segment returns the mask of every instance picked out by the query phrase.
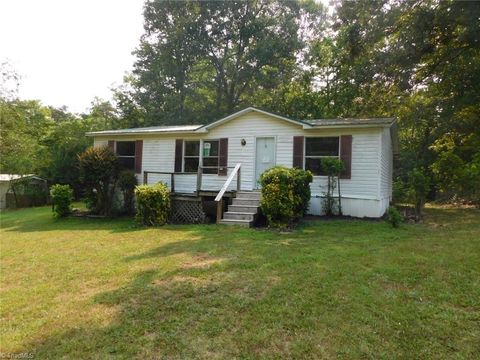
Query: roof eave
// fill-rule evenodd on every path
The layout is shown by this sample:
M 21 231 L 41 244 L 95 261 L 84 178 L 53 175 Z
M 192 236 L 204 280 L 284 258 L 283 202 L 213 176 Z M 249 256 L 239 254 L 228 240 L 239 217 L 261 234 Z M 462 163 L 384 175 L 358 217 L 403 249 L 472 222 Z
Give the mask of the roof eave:
M 350 128 L 387 128 L 391 127 L 392 123 L 388 123 L 382 124 L 378 123 L 376 124 L 342 124 L 320 125 L 312 125 L 310 128 L 304 127 L 304 129 L 313 129 L 311 130 L 320 129 L 329 129 Z
M 91 137 L 102 136 L 127 136 L 132 135 L 130 136 L 143 135 L 154 135 L 175 134 L 185 134 L 185 133 L 189 134 L 194 134 L 196 130 L 179 130 L 175 131 L 167 131 L 147 132 L 143 131 L 137 132 L 114 132 L 116 133 L 110 132 L 89 132 L 84 135 Z

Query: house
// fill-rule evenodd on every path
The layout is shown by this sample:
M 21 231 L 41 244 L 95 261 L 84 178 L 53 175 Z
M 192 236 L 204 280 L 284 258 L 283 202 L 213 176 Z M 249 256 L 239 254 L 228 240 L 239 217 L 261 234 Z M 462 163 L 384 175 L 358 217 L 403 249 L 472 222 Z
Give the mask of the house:
M 0 174 L 0 209 L 33 206 L 43 205 L 47 203 L 48 191 L 46 180 L 31 174 L 27 175 L 9 174 Z
M 162 126 L 93 132 L 86 134 L 94 137 L 94 146 L 109 145 L 117 153 L 123 166 L 134 170 L 138 175 L 139 181 L 150 184 L 160 181 L 166 182 L 176 194 L 194 194 L 215 195 L 225 186 L 227 195 L 234 196 L 236 188 L 246 198 L 254 199 L 255 195 L 248 196 L 247 192 L 259 189 L 258 179 L 265 170 L 276 165 L 304 168 L 313 171 L 314 179 L 311 185 L 311 197 L 309 213 L 322 215 L 322 197 L 326 190 L 326 179 L 319 163 L 323 157 L 336 157 L 343 160 L 346 168 L 341 177 L 342 206 L 344 214 L 356 217 L 382 217 L 389 205 L 392 194 L 392 170 L 393 154 L 397 152 L 397 132 L 396 121 L 392 118 L 295 120 L 255 108 L 249 107 L 207 125 Z M 232 173 L 238 164 L 240 175 Z M 230 177 L 230 182 L 225 184 Z

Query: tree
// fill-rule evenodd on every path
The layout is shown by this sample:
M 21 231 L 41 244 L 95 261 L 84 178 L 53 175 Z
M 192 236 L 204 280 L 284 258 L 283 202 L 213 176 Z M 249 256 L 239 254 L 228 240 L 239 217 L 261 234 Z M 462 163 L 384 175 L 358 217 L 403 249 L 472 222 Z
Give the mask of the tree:
M 0 98 L 0 123 L 1 127 L 0 138 L 0 149 L 1 153 L 0 162 L 0 168 L 1 172 L 6 173 L 23 175 L 35 173 L 45 162 L 46 156 L 43 140 L 50 131 L 53 124 L 49 116 L 48 109 L 41 106 L 40 102 L 36 101 L 25 101 L 17 100 L 7 101 Z
M 113 201 L 118 178 L 120 173 L 120 165 L 117 157 L 107 145 L 103 147 L 90 147 L 81 154 L 79 156 L 80 175 L 86 189 L 88 198 L 93 198 L 93 212 L 107 216 L 112 214 L 113 208 Z
M 321 27 L 324 14 L 322 6 L 311 1 L 305 2 L 261 1 L 250 0 L 241 2 L 195 1 L 157 1 L 147 2 L 145 8 L 145 32 L 136 53 L 139 60 L 135 64 L 133 85 L 135 89 L 134 97 L 145 111 L 147 123 L 174 123 L 205 122 L 232 112 L 242 104 L 255 98 L 258 89 L 274 89 L 291 80 L 293 72 L 297 66 L 297 58 L 305 47 L 304 33 L 314 34 Z
M 409 173 L 408 177 L 408 181 L 407 196 L 409 201 L 413 203 L 415 210 L 415 215 L 416 221 L 419 221 L 421 218 L 423 208 L 425 204 L 426 198 L 430 190 L 430 179 L 421 170 L 416 168 Z

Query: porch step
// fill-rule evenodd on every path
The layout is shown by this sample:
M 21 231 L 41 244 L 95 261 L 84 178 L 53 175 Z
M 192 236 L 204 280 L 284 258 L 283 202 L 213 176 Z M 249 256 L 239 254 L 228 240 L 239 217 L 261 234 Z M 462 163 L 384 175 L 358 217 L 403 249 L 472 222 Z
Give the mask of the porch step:
M 243 199 L 251 199 L 260 200 L 261 198 L 261 192 L 259 191 L 240 191 L 236 193 L 236 198 Z
M 245 220 L 227 219 L 222 219 L 220 222 L 220 224 L 229 225 L 235 225 L 247 227 L 251 227 L 253 223 L 253 220 Z
M 260 205 L 261 193 L 258 191 L 241 191 L 236 193 L 236 197 L 232 199 L 232 205 L 229 205 L 228 212 L 224 213 L 224 217 L 220 222 L 221 224 L 230 225 L 238 225 L 242 226 L 251 227 L 254 223 L 256 219 Z
M 224 214 L 227 214 L 228 212 L 243 213 L 249 213 L 256 214 L 258 210 L 258 206 L 240 205 L 229 205 L 228 209 L 229 211 Z
M 259 199 L 255 199 L 239 198 L 237 197 L 232 199 L 232 205 L 247 206 L 259 206 L 260 201 Z
M 235 212 L 229 211 L 224 214 L 224 219 L 227 220 L 243 220 L 254 221 L 254 220 L 256 213 L 250 212 Z

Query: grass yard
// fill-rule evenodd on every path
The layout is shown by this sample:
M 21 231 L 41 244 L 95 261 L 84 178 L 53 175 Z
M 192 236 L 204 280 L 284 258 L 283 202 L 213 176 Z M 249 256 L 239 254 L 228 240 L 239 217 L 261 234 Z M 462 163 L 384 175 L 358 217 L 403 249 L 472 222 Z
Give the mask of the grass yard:
M 478 359 L 480 355 L 480 211 L 472 209 L 429 208 L 423 224 L 392 229 L 385 222 L 359 221 L 309 221 L 294 232 L 285 234 L 212 225 L 192 226 L 167 226 L 156 229 L 139 229 L 129 220 L 72 219 L 54 220 L 48 207 L 7 212 L 1 215 L 1 353 L 31 353 L 36 359 L 139 358 L 265 359 L 274 358 Z

